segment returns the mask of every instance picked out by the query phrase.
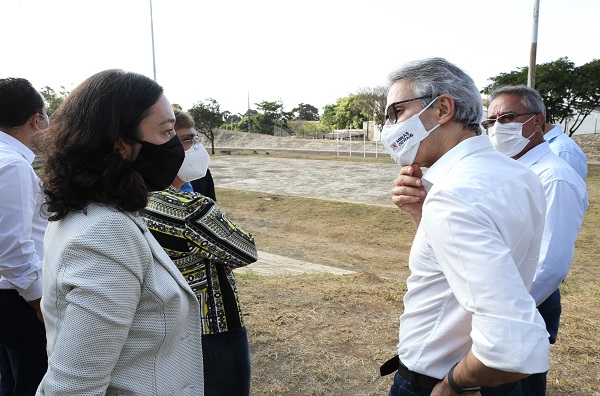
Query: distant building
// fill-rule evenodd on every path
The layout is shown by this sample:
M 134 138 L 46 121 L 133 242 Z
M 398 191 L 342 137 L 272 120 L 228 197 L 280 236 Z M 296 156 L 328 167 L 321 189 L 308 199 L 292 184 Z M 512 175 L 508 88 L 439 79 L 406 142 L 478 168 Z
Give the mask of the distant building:
M 337 129 L 330 133 L 321 134 L 320 137 L 323 139 L 336 140 L 359 140 L 376 141 L 380 141 L 380 129 L 376 125 L 374 121 L 363 122 L 363 129 Z
M 322 139 L 337 140 L 362 140 L 366 132 L 361 129 L 337 129 L 330 133 L 322 134 L 321 137 Z

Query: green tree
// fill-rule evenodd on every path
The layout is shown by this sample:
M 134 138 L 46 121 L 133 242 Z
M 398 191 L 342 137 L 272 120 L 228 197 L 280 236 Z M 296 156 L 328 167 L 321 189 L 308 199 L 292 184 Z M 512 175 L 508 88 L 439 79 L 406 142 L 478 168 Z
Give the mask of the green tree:
M 243 114 L 238 115 L 240 118 L 238 122 L 233 124 L 233 128 L 240 131 L 250 132 L 254 128 L 250 127 L 256 124 L 255 116 L 259 114 L 256 110 L 250 109 Z
M 330 132 L 330 128 L 322 124 L 318 121 L 293 120 L 288 123 L 290 128 L 294 135 L 299 136 L 303 138 L 318 138 L 320 135 L 325 134 Z
M 64 86 L 59 87 L 62 89 L 57 93 L 53 88 L 48 86 L 44 86 L 40 91 L 48 107 L 47 113 L 50 118 L 57 109 L 69 93 Z
M 577 115 L 572 126 L 569 130 L 573 132 L 580 127 L 584 119 L 591 114 L 593 110 L 600 106 L 600 59 L 596 59 L 577 68 L 575 72 L 576 77 L 573 87 L 574 96 L 577 98 L 576 105 Z
M 324 115 L 321 120 L 325 125 L 339 129 L 343 129 L 362 128 L 362 123 L 369 120 L 369 113 L 359 95 L 352 94 L 345 97 L 337 99 L 336 103 L 333 108 L 325 106 Z M 331 113 L 333 110 L 333 116 Z
M 216 100 L 212 98 L 207 98 L 202 102 L 198 102 L 189 109 L 188 112 L 193 118 L 198 132 L 208 138 L 211 144 L 212 154 L 215 154 L 214 141 L 214 133 L 223 123 L 223 114 L 220 110 L 220 106 Z
M 294 120 L 315 121 L 319 121 L 319 113 L 316 107 L 309 104 L 300 103 L 297 107 L 292 110 Z
M 251 125 L 251 131 L 260 133 L 272 135 L 276 126 L 283 129 L 287 128 L 287 121 L 292 117 L 291 113 L 284 112 L 282 103 L 278 101 L 273 102 L 269 101 L 263 101 L 259 103 L 255 103 L 258 109 L 258 113 L 252 117 L 254 122 Z
M 357 105 L 362 109 L 362 113 L 372 117 L 368 120 L 374 120 L 376 125 L 382 126 L 385 122 L 385 114 L 387 99 L 387 94 L 388 88 L 383 85 L 378 85 L 380 86 L 362 88 L 358 90 L 357 99 Z
M 335 128 L 336 122 L 335 115 L 336 117 L 336 108 L 335 104 L 328 104 L 324 107 L 323 111 L 323 115 L 321 117 L 321 124 L 322 124 L 330 128 Z
M 568 131 L 570 137 L 580 127 L 583 121 L 591 112 L 596 107 L 600 105 L 600 60 L 595 60 L 576 68 L 574 63 L 565 57 L 552 62 L 541 64 L 536 67 L 536 88 L 542 97 L 547 108 L 547 114 L 550 122 L 562 123 L 566 120 L 575 118 Z M 515 71 L 500 74 L 488 79 L 492 82 L 481 91 L 485 94 L 489 94 L 496 88 L 508 85 L 523 85 L 527 84 L 528 67 L 520 67 Z

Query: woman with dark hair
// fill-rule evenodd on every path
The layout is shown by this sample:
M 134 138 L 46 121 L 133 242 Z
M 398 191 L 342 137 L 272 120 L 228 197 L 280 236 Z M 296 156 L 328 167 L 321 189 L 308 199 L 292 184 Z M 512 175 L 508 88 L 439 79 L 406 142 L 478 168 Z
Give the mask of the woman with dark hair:
M 210 156 L 198 139 L 193 120 L 188 113 L 175 109 L 175 128 L 185 150 L 185 159 L 176 177 L 167 189 L 151 193 L 147 206 L 141 213 L 152 233 L 184 276 L 195 293 L 201 306 L 202 334 L 204 369 L 204 391 L 206 396 L 249 396 L 251 383 L 251 360 L 247 333 L 243 318 L 233 269 L 249 265 L 258 260 L 254 237 L 241 229 L 226 216 L 215 201 L 197 192 L 185 192 L 181 190 L 182 184 L 206 176 Z
M 42 309 L 46 325 L 48 348 L 48 370 L 38 389 L 38 395 L 78 395 L 82 394 L 133 395 L 203 395 L 203 373 L 199 304 L 188 284 L 149 231 L 137 212 L 146 206 L 149 191 L 162 190 L 171 184 L 184 159 L 184 150 L 174 131 L 174 113 L 160 85 L 144 76 L 119 70 L 108 70 L 94 75 L 75 88 L 55 113 L 47 135 L 44 185 L 50 222 L 46 233 Z

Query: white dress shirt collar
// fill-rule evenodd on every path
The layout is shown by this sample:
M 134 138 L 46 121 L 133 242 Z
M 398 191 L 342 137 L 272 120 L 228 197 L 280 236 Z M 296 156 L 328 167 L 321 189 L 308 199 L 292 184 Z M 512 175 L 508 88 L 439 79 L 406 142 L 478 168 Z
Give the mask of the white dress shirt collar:
M 561 124 L 552 124 L 554 125 L 552 129 L 547 132 L 544 136 L 545 140 L 549 141 L 550 140 L 564 133 Z
M 423 177 L 423 185 L 428 192 L 432 186 L 444 178 L 447 173 L 451 170 L 453 166 L 466 156 L 476 151 L 493 147 L 492 146 L 488 136 L 476 136 L 467 139 L 461 142 L 446 153 L 429 168 Z
M 532 148 L 519 158 L 518 161 L 529 168 L 534 164 L 538 162 L 543 156 L 551 152 L 548 141 L 544 141 L 544 142 Z
M 30 163 L 34 163 L 33 162 L 35 158 L 35 154 L 30 149 L 17 139 L 6 133 L 0 130 L 0 142 L 4 143 L 7 145 L 12 147 L 20 154 Z

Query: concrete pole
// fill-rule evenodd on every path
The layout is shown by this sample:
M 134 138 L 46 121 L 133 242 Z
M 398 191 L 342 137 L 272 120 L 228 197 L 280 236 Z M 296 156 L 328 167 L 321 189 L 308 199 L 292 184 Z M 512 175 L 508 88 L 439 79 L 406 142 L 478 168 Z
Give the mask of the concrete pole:
M 155 53 L 154 38 L 153 23 L 153 19 L 152 0 L 150 0 L 150 9 L 151 25 L 151 29 L 152 49 L 153 69 L 153 77 L 156 82 L 156 72 Z
M 536 71 L 536 64 L 537 42 L 538 25 L 539 15 L 539 6 L 540 0 L 534 0 L 533 24 L 532 35 L 532 40 L 530 52 L 530 56 L 527 86 L 535 89 Z

